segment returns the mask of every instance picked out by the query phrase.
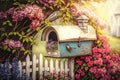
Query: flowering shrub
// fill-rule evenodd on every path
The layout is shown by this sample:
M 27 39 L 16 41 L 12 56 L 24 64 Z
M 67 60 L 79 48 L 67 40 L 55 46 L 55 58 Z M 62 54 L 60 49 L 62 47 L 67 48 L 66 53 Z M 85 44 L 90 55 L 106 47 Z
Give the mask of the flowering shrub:
M 1 24 L 0 29 L 0 51 L 3 52 L 2 55 L 6 55 L 6 53 L 12 55 L 11 53 L 15 53 L 18 54 L 18 52 L 21 52 L 21 55 L 30 53 L 32 52 L 31 50 L 31 46 L 32 46 L 34 42 L 34 36 L 36 31 L 37 33 L 37 30 L 35 30 L 39 27 L 38 26 L 43 19 L 44 19 L 44 15 L 41 8 L 38 5 L 34 4 L 24 4 L 23 6 L 23 3 L 21 7 L 15 7 L 13 6 L 9 8 L 6 10 L 0 12 L 0 26 Z M 2 57 L 1 55 L 0 57 Z
M 109 45 L 108 44 L 107 38 L 104 36 L 99 36 L 99 38 L 95 43 L 95 44 L 92 49 L 92 53 L 93 53 L 92 55 L 84 56 L 77 57 L 75 60 L 76 65 L 75 70 L 75 76 L 76 80 L 97 80 L 95 79 L 100 80 L 120 80 L 118 79 L 120 75 L 120 55 L 118 54 L 111 54 L 112 51 Z
M 66 73 L 63 71 L 62 71 L 57 74 L 55 70 L 54 69 L 53 73 L 51 73 L 48 71 L 45 72 L 43 77 L 42 77 L 38 80 L 71 80 L 71 76 L 67 73 Z
M 11 48 L 19 48 L 23 47 L 23 44 L 19 41 L 12 40 L 10 39 L 5 39 L 7 40 L 3 40 L 5 41 L 0 43 L 5 46 L 6 45 Z

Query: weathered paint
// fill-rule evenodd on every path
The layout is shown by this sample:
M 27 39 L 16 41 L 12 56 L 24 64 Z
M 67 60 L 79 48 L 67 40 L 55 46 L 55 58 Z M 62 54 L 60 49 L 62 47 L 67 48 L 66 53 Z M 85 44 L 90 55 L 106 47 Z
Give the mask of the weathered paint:
M 92 42 L 94 41 L 81 41 L 80 43 L 80 47 L 78 47 L 78 42 L 77 41 L 75 42 L 60 42 L 59 47 L 60 45 L 60 50 L 59 48 L 60 52 L 60 56 L 63 57 L 70 57 L 83 55 L 87 55 L 91 54 Z M 70 51 L 69 52 L 66 48 L 67 43 L 68 44 L 71 46 L 72 50 Z
M 89 29 L 88 33 L 85 33 L 81 30 L 80 29 L 78 26 L 72 25 L 65 26 L 57 25 L 53 25 L 53 26 L 45 28 L 38 33 L 35 37 L 35 42 L 37 43 L 33 45 L 33 53 L 38 54 L 40 53 L 44 55 L 44 56 L 57 57 L 72 57 L 84 55 L 88 55 L 92 53 L 91 50 L 93 41 L 96 40 L 96 34 L 94 28 L 92 26 L 88 26 L 89 28 Z M 57 50 L 54 52 L 47 52 L 46 48 L 47 42 L 47 41 L 51 40 L 49 38 L 49 36 L 52 31 L 55 32 L 56 36 L 57 35 L 58 46 L 58 50 Z M 73 50 L 69 51 L 66 49 L 66 45 L 69 44 L 72 49 Z M 78 47 L 78 43 L 80 40 L 80 47 Z M 51 38 L 53 38 L 52 36 Z

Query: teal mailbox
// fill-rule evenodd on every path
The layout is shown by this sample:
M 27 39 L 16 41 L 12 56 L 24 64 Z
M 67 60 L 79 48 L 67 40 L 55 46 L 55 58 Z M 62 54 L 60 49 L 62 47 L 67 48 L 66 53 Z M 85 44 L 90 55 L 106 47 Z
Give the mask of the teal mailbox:
M 43 31 L 41 38 L 42 41 L 46 41 L 46 45 L 44 46 L 46 49 L 47 54 L 44 56 L 59 57 L 71 57 L 83 55 L 87 55 L 91 54 L 91 50 L 93 41 L 96 40 L 96 34 L 94 28 L 92 26 L 88 26 L 88 30 L 89 31 L 85 32 L 78 26 L 69 25 L 65 26 L 58 25 L 54 25 L 50 27 L 48 27 L 45 29 Z
M 87 25 L 83 27 L 83 24 L 81 27 L 82 22 L 80 20 L 78 25 L 53 25 L 49 27 L 47 27 L 41 32 L 40 39 L 41 43 L 45 45 L 40 45 L 42 49 L 43 50 L 47 50 L 44 52 L 44 56 L 57 57 L 71 57 L 83 55 L 89 55 L 91 54 L 91 50 L 92 46 L 94 40 L 96 40 L 96 33 L 93 27 L 89 25 Z M 81 24 L 79 23 L 81 22 Z

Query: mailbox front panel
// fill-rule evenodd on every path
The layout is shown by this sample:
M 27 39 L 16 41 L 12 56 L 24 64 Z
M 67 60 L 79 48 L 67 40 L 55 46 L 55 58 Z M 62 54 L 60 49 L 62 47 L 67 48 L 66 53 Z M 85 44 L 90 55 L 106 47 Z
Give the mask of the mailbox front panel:
M 76 41 L 72 41 L 74 42 L 60 42 L 59 47 L 60 45 L 60 50 L 59 48 L 60 52 L 60 56 L 63 57 L 68 57 L 77 56 L 84 55 L 88 55 L 92 53 L 91 50 L 93 41 L 81 41 L 80 43 L 80 47 L 78 47 L 78 42 Z M 67 49 L 67 47 L 68 47 L 68 48 Z

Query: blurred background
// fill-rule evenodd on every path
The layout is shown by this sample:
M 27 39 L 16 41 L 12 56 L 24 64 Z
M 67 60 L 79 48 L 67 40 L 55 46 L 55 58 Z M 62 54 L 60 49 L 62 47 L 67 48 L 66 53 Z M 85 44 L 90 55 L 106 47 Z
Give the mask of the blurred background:
M 81 7 L 88 9 L 90 11 L 92 11 L 106 23 L 108 24 L 108 27 L 106 27 L 102 30 L 105 31 L 106 34 L 104 35 L 108 36 L 109 41 L 110 45 L 114 52 L 115 53 L 120 53 L 120 0 L 108 0 L 104 1 L 104 0 L 103 1 L 99 3 L 95 2 L 85 3 L 87 4 Z

